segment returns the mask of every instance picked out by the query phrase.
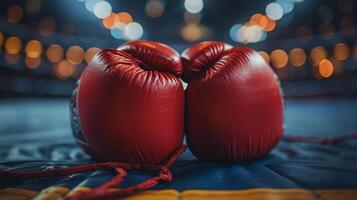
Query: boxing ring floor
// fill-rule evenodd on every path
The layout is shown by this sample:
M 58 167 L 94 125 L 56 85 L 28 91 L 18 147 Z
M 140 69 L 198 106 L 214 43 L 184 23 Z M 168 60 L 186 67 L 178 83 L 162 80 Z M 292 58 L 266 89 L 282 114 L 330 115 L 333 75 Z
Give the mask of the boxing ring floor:
M 219 164 L 202 162 L 195 159 L 189 151 L 185 152 L 175 164 L 173 168 L 174 179 L 171 183 L 163 184 L 153 189 L 128 198 L 129 199 L 182 199 L 186 200 L 215 199 L 326 199 L 357 199 L 357 140 L 349 140 L 335 144 L 319 144 L 283 141 L 267 156 L 257 161 L 233 164 Z M 91 161 L 74 142 L 70 132 L 69 109 L 69 99 L 2 99 L 0 103 L 0 169 L 27 170 L 38 168 L 49 168 L 56 166 L 74 165 Z M 325 137 L 339 136 L 350 133 L 357 132 L 357 98 L 318 98 L 286 99 L 286 128 L 285 135 L 311 135 Z M 114 175 L 105 169 L 63 177 L 24 181 L 6 180 L 0 180 L 0 199 L 52 199 L 88 190 L 108 180 Z M 130 172 L 122 186 L 131 185 L 152 176 L 150 172 Z

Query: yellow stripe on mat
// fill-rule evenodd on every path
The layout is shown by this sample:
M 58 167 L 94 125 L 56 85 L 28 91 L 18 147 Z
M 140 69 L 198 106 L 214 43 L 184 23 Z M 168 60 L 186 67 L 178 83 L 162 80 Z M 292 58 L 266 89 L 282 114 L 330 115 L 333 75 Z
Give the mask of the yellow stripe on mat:
M 341 189 L 337 190 L 317 190 L 316 192 L 320 194 L 321 198 L 321 199 L 328 200 L 357 200 L 357 190 L 350 190 Z
M 292 200 L 315 200 L 319 199 L 330 200 L 357 200 L 357 189 L 353 190 L 314 190 L 314 191 L 302 189 L 258 189 L 236 190 L 188 190 L 181 192 L 169 189 L 167 190 L 148 190 L 122 199 L 127 200 L 148 200 L 152 199 L 163 200 L 234 200 L 238 199 L 241 200 L 283 200 L 287 199 Z M 17 188 L 12 188 L 0 189 L 0 200 L 26 200 L 30 199 L 39 200 L 56 200 L 62 197 L 75 195 L 92 190 L 91 188 L 85 187 L 78 187 L 71 190 L 69 188 L 61 187 L 50 187 L 38 192 L 32 190 Z M 119 189 L 110 189 L 114 191 Z
M 7 188 L 5 189 L 0 189 L 0 200 L 25 200 L 30 199 L 36 196 L 37 192 L 35 191 L 30 190 L 26 189 L 18 188 Z
M 250 189 L 246 190 L 225 191 L 219 190 L 187 190 L 182 193 L 182 199 L 185 200 L 237 200 L 235 199 L 244 200 L 281 200 L 285 199 L 294 200 L 315 200 L 315 197 L 312 192 L 308 190 L 298 189 Z
M 140 192 L 140 193 L 123 199 L 128 200 L 153 200 L 151 199 L 160 200 L 178 200 L 179 198 L 180 193 L 178 191 L 174 190 L 163 190 L 155 191 L 152 190 L 148 191 Z
M 167 190 L 154 190 L 144 191 L 139 193 L 135 195 L 129 196 L 125 198 L 121 198 L 121 200 L 146 200 L 150 199 L 161 200 L 178 200 L 180 195 L 179 191 L 169 189 Z M 68 195 L 70 196 L 75 195 L 77 195 L 84 192 L 90 191 L 92 189 L 85 187 L 78 187 L 80 188 L 75 188 L 71 191 L 70 191 Z M 37 199 L 40 200 L 51 200 L 49 199 Z M 113 191 L 120 189 L 109 189 Z
M 60 198 L 65 196 L 70 190 L 70 189 L 63 187 L 48 187 L 40 192 L 33 200 L 55 200 L 60 199 Z

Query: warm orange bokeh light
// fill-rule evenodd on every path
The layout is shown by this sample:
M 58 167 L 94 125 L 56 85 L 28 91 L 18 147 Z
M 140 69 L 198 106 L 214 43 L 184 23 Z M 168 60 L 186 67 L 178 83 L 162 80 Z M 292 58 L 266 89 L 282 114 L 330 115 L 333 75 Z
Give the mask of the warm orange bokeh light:
M 68 62 L 72 63 L 73 64 L 78 64 L 82 62 L 84 57 L 84 51 L 81 47 L 77 46 L 73 46 L 71 47 L 67 50 L 66 55 Z
M 129 13 L 125 12 L 121 12 L 117 14 L 119 16 L 120 20 L 120 22 L 125 23 L 123 24 L 128 24 L 132 22 L 133 21 L 131 15 Z
M 319 72 L 322 77 L 326 78 L 330 77 L 333 73 L 333 65 L 329 60 L 325 59 L 324 59 L 320 62 L 319 67 Z
M 60 79 L 64 80 L 67 79 L 74 74 L 75 70 L 75 66 L 74 65 L 70 63 L 65 60 L 63 60 L 56 65 L 55 70 L 56 76 Z
M 259 13 L 258 13 L 254 15 L 250 18 L 250 23 L 253 24 L 257 25 L 263 28 L 263 29 L 267 27 L 268 23 L 268 18 L 266 16 Z
M 271 63 L 275 68 L 283 68 L 288 62 L 288 57 L 287 53 L 283 50 L 279 49 L 272 51 L 270 55 Z
M 265 26 L 263 30 L 267 32 L 269 32 L 273 31 L 276 27 L 276 22 L 268 17 L 265 16 L 266 21 L 267 19 L 267 23 L 266 28 Z
M 31 58 L 36 58 L 41 56 L 42 52 L 42 45 L 39 41 L 35 40 L 33 40 L 29 41 L 26 45 L 25 50 L 27 56 Z
M 96 54 L 101 51 L 101 49 L 94 47 L 87 49 L 86 53 L 85 54 L 85 61 L 88 63 L 91 61 L 95 54 Z
M 8 9 L 7 14 L 7 20 L 10 22 L 15 23 L 20 21 L 23 17 L 23 10 L 21 6 L 15 5 L 13 6 L 12 6 Z
M 259 53 L 261 57 L 262 55 L 262 57 L 265 61 L 267 63 L 271 62 L 270 61 L 270 59 L 269 54 L 264 51 L 260 51 L 257 53 Z
M 58 61 L 62 60 L 64 52 L 63 53 L 63 49 L 60 45 L 56 44 L 53 44 L 49 46 L 46 52 L 46 55 L 49 61 L 54 62 L 60 62 Z
M 294 66 L 299 67 L 305 64 L 306 60 L 306 55 L 303 49 L 299 48 L 296 48 L 292 49 L 289 53 L 289 57 L 290 63 Z
M 120 19 L 119 15 L 115 13 L 111 13 L 108 17 L 104 18 L 102 21 L 103 26 L 108 29 L 112 29 L 113 28 L 121 22 Z
M 349 56 L 349 49 L 347 45 L 343 43 L 339 43 L 335 45 L 333 52 L 334 58 L 341 61 L 346 60 Z
M 327 52 L 325 48 L 319 46 L 314 48 L 310 51 L 310 61 L 314 66 L 318 66 L 321 61 L 327 57 Z
M 22 45 L 21 40 L 17 37 L 11 37 L 7 38 L 7 39 L 5 43 L 5 49 L 7 53 L 12 54 L 17 54 L 21 51 Z
M 203 33 L 202 32 L 199 26 L 194 24 L 189 24 L 185 26 L 184 26 L 181 32 L 182 37 L 186 40 L 191 42 L 199 40 L 202 36 Z
M 40 64 L 41 62 L 41 58 L 37 57 L 34 58 L 26 56 L 25 60 L 25 64 L 28 68 L 33 69 L 37 68 Z

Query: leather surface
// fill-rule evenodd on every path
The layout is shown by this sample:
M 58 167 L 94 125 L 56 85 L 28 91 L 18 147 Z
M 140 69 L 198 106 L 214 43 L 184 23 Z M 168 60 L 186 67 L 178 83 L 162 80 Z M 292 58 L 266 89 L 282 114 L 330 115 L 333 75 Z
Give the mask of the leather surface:
M 179 54 L 173 49 L 164 44 L 156 42 L 150 41 L 133 41 L 122 45 L 118 49 L 126 52 L 132 55 L 141 66 L 143 68 L 147 70 L 155 70 L 169 72 L 179 77 L 182 73 L 183 69 L 180 59 Z
M 205 42 L 192 47 L 183 52 L 182 58 L 184 65 L 184 72 L 183 76 L 188 83 L 186 94 L 187 137 L 188 145 L 194 155 L 203 160 L 222 162 L 228 162 L 255 159 L 267 154 L 278 142 L 283 133 L 283 101 L 280 89 L 280 84 L 276 76 L 270 67 L 257 52 L 249 48 L 237 47 L 232 48 L 224 43 L 218 42 Z
M 183 134 L 184 91 L 178 76 L 182 70 L 178 53 L 166 46 L 151 42 L 138 41 L 133 43 L 128 43 L 121 47 L 122 50 L 108 49 L 101 51 L 88 66 L 81 76 L 76 97 L 78 109 L 79 123 L 81 127 L 84 141 L 79 142 L 90 155 L 97 160 L 113 160 L 132 163 L 159 163 L 182 144 Z

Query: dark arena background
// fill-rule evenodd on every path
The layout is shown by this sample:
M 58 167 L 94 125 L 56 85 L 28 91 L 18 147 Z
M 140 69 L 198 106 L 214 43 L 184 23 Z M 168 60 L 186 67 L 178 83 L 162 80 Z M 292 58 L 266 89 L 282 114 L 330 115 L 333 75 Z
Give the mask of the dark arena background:
M 357 0 L 249 0 L 243 1 L 229 0 L 27 0 L 2 0 L 0 6 L 0 170 L 19 170 L 44 169 L 93 162 L 76 144 L 71 132 L 70 115 L 70 96 L 77 80 L 95 54 L 106 48 L 116 48 L 131 40 L 151 40 L 167 44 L 179 52 L 202 41 L 217 40 L 236 46 L 245 46 L 255 49 L 273 69 L 281 82 L 285 107 L 285 135 L 275 149 L 265 157 L 255 161 L 233 164 L 221 164 L 199 161 L 187 150 L 173 167 L 174 180 L 129 198 L 136 199 L 185 199 L 189 200 L 212 199 L 324 199 L 357 199 L 357 143 L 356 139 L 357 120 Z M 25 180 L 11 179 L 0 179 L 0 199 L 57 199 L 90 190 L 113 177 L 111 170 L 96 170 L 62 177 Z M 130 185 L 153 175 L 143 171 L 132 172 L 120 187 Z M 307 139 L 302 142 L 292 140 L 296 137 Z

